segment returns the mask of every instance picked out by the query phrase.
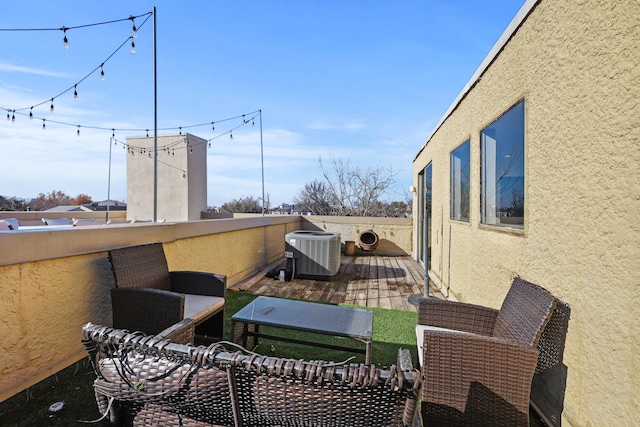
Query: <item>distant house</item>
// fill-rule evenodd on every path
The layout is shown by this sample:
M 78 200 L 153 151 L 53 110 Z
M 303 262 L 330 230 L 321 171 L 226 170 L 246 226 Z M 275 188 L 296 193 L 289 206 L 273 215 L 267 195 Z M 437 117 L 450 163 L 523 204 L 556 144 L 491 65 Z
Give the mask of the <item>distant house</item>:
M 564 362 L 568 368 L 562 425 L 640 425 L 640 226 L 640 94 L 640 2 L 632 0 L 609 1 L 527 0 L 502 36 L 424 142 L 413 160 L 415 257 L 423 262 L 429 277 L 449 298 L 498 308 L 515 275 L 544 287 L 572 306 Z
M 81 206 L 58 206 L 45 210 L 45 212 L 91 212 L 94 210 L 87 208 L 89 207 Z
M 125 211 L 127 207 L 126 203 L 113 200 L 103 200 L 105 201 L 94 202 L 89 205 L 92 211 L 106 211 L 108 206 L 110 211 Z

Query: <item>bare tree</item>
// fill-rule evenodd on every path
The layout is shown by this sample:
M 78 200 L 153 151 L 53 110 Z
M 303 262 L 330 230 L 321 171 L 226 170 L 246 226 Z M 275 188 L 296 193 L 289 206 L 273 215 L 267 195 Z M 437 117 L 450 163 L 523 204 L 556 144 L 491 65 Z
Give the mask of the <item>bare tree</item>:
M 380 166 L 363 169 L 359 167 L 351 167 L 349 160 L 331 159 L 331 168 L 326 167 L 320 157 L 319 162 L 324 182 L 316 180 L 306 185 L 295 200 L 295 204 L 303 204 L 316 214 L 347 216 L 387 216 L 391 212 L 396 211 L 396 207 L 389 209 L 389 204 L 379 200 L 393 183 L 396 174 L 390 166 Z
M 331 197 L 330 195 L 328 186 L 323 182 L 315 180 L 310 183 L 305 184 L 304 189 L 300 191 L 299 195 L 293 198 L 296 205 L 302 205 L 309 211 L 316 215 L 330 215 L 334 212 L 330 202 Z

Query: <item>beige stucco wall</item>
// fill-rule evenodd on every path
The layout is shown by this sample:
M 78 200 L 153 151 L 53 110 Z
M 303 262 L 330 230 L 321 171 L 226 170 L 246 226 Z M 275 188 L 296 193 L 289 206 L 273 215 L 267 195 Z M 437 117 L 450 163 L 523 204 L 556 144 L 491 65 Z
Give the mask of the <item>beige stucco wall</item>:
M 359 235 L 363 232 L 369 230 L 373 230 L 378 236 L 378 245 L 375 252 L 380 255 L 394 256 L 407 255 L 411 254 L 413 250 L 412 241 L 412 231 L 413 223 L 412 219 L 404 218 L 347 217 L 328 216 L 305 216 L 301 227 L 306 230 L 319 230 L 331 232 L 339 232 L 341 235 L 341 241 L 343 245 L 345 241 L 354 241 L 357 247 Z
M 572 306 L 565 356 L 568 378 L 563 419 L 566 426 L 640 426 L 640 246 L 640 25 L 640 3 L 635 0 L 608 1 L 541 0 L 501 52 L 448 117 L 427 142 L 414 161 L 414 184 L 418 186 L 418 173 L 432 162 L 433 174 L 431 275 L 459 300 L 499 307 L 515 274 L 541 285 Z M 480 130 L 521 99 L 525 98 L 525 230 L 511 231 L 480 225 Z M 449 220 L 449 152 L 470 137 L 471 141 L 471 216 L 469 224 Z
M 207 210 L 207 141 L 190 134 L 181 135 L 162 135 L 157 137 L 158 156 L 157 163 L 157 186 L 156 219 L 170 221 L 193 221 L 201 219 L 201 213 Z M 154 220 L 154 178 L 153 137 L 129 137 L 127 141 L 129 152 L 127 159 L 127 220 Z
M 36 231 L 0 231 L 0 338 L 0 401 L 51 375 L 86 355 L 80 341 L 80 327 L 87 322 L 111 325 L 110 290 L 115 286 L 106 252 L 112 248 L 163 241 L 170 270 L 191 270 L 217 272 L 228 276 L 228 286 L 235 283 L 268 264 L 284 257 L 285 233 L 301 228 L 301 217 L 252 218 L 213 220 L 179 223 L 95 226 Z

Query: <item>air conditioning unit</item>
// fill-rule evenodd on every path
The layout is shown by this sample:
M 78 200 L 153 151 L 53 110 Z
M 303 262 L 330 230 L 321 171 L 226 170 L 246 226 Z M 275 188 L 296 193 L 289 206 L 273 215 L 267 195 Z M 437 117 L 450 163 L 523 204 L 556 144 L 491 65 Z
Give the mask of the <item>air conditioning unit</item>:
M 330 232 L 300 230 L 285 234 L 286 246 L 286 250 L 285 254 L 288 259 L 288 269 L 292 270 L 293 277 L 328 280 L 333 276 L 338 273 L 340 266 L 340 260 L 341 246 L 340 233 Z

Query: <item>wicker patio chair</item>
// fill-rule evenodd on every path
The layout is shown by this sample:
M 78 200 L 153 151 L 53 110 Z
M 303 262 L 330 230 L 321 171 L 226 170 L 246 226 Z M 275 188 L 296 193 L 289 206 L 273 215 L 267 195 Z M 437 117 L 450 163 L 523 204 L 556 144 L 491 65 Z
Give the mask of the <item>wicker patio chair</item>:
M 219 337 L 223 337 L 224 313 L 226 289 L 226 276 L 213 273 L 186 271 L 169 271 L 162 243 L 155 243 L 110 250 L 109 255 L 116 286 L 111 292 L 113 317 L 113 327 L 135 331 L 141 331 L 147 334 L 157 334 L 188 317 L 196 324 L 196 334 Z
M 529 407 L 534 375 L 541 378 L 561 366 L 568 323 L 569 307 L 542 288 L 517 277 L 513 282 L 500 310 L 477 305 L 432 299 L 422 299 L 419 304 L 417 333 L 423 382 L 421 411 L 424 425 L 453 426 L 529 426 Z M 545 420 L 559 426 L 564 394 L 564 379 L 555 388 L 561 388 L 560 401 L 554 403 L 555 407 L 545 402 L 549 415 Z M 539 394 L 544 397 L 548 394 L 543 388 L 550 382 L 539 383 Z
M 99 409 L 104 414 L 108 413 L 113 424 L 126 426 L 201 425 L 233 426 L 301 426 L 408 427 L 413 425 L 421 388 L 421 373 L 411 368 L 411 362 L 399 369 L 395 364 L 386 371 L 371 365 L 295 360 L 263 356 L 241 349 L 231 343 L 223 342 L 206 347 L 177 344 L 159 338 L 86 323 L 83 327 L 83 343 L 93 362 L 97 375 L 94 385 Z

